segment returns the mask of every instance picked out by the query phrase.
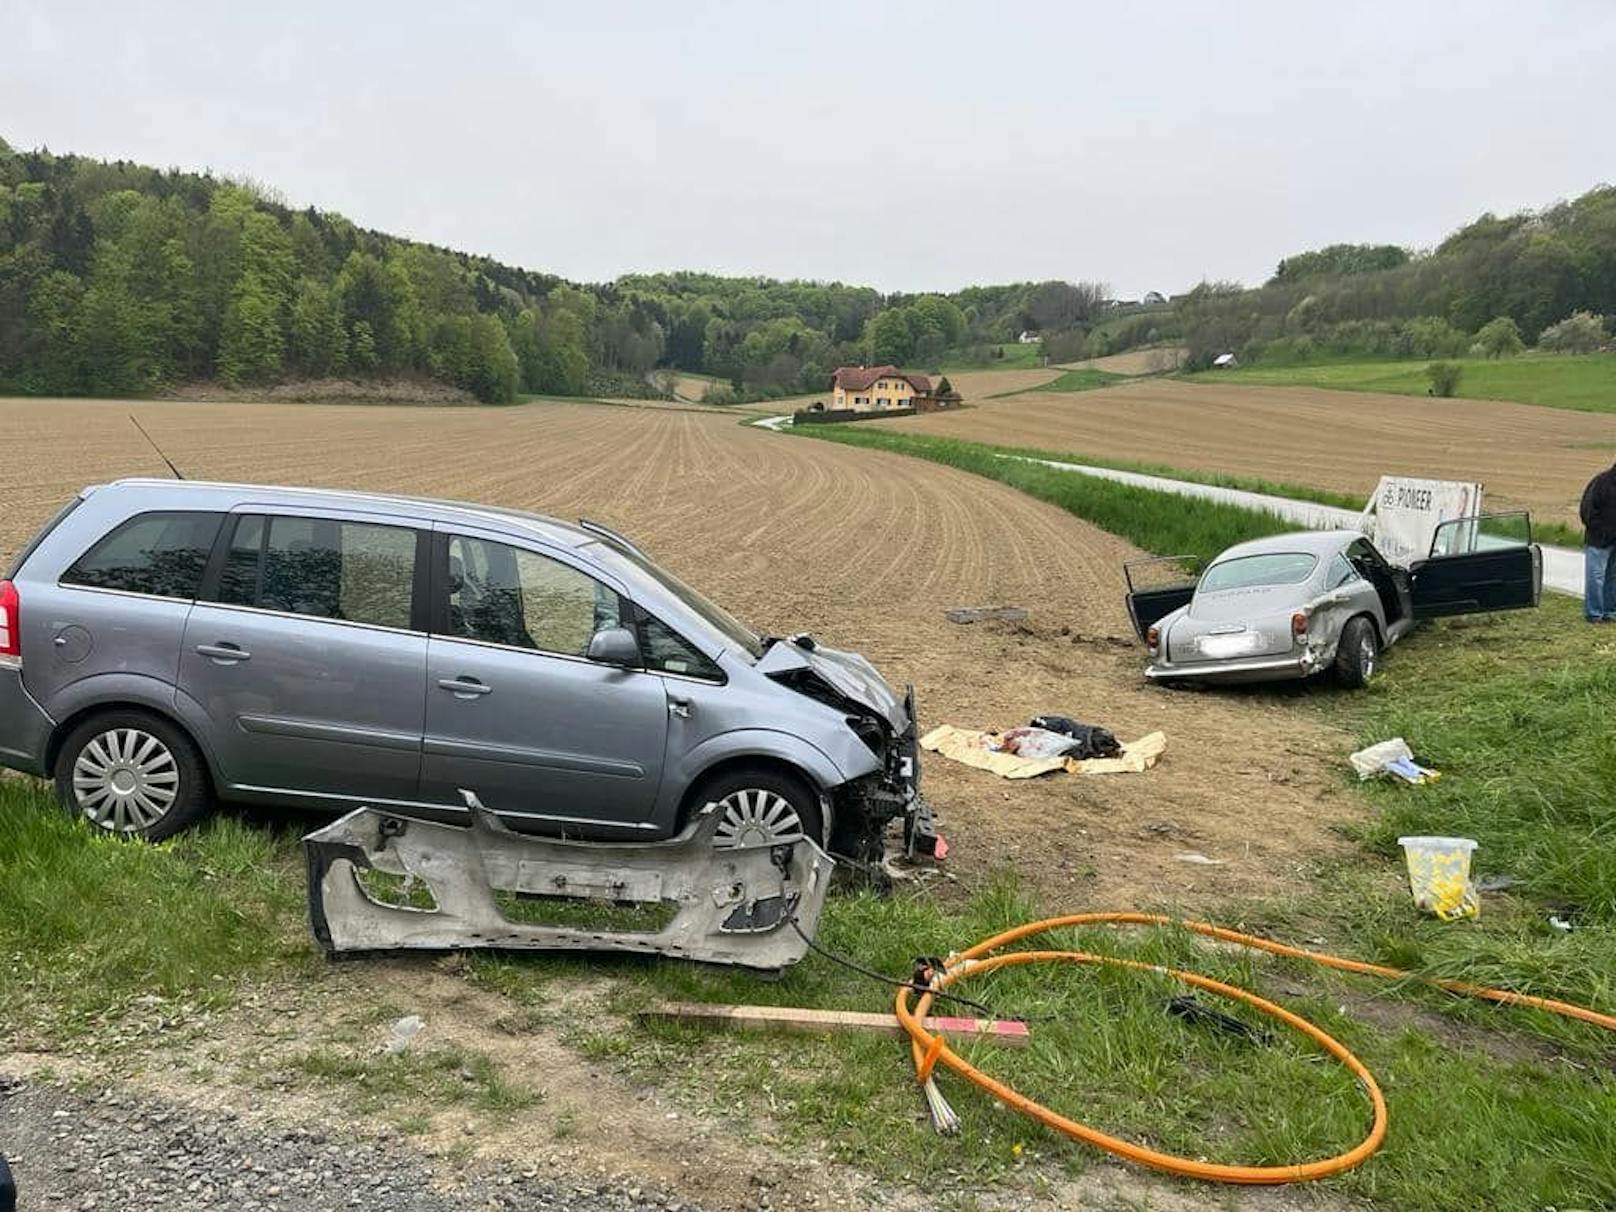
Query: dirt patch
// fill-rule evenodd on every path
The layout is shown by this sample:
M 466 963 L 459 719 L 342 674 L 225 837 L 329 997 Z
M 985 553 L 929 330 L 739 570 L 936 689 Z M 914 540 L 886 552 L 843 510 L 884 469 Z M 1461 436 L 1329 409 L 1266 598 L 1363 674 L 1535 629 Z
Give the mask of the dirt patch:
M 1577 523 L 1576 506 L 1588 478 L 1609 464 L 1609 453 L 1597 445 L 1610 440 L 1613 424 L 1608 416 L 1502 402 L 1431 398 L 1295 387 L 1230 386 L 1155 379 L 1080 393 L 1032 393 L 982 403 L 977 409 L 904 419 L 904 431 L 1158 463 L 1200 471 L 1244 474 L 1369 496 L 1381 473 L 1482 480 L 1491 508 L 1526 507 L 1541 519 Z

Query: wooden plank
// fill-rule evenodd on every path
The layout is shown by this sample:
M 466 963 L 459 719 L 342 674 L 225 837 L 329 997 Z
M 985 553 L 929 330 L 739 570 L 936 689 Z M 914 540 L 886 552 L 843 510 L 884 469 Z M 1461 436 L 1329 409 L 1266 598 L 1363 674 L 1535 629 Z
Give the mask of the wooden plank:
M 689 1022 L 714 1026 L 793 1032 L 830 1033 L 845 1031 L 873 1031 L 907 1039 L 907 1034 L 895 1014 L 769 1006 L 669 1002 L 640 1013 L 642 1020 Z M 925 1027 L 932 1032 L 971 1037 L 1011 1047 L 1025 1047 L 1030 1036 L 1026 1023 L 934 1015 L 925 1020 Z

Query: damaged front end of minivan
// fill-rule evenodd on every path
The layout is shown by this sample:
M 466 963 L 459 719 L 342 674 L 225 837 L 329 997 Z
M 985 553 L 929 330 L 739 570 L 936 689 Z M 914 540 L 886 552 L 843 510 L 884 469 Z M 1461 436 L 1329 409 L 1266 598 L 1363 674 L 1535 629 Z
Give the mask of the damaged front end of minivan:
M 903 822 L 902 844 L 905 857 L 940 857 L 945 848 L 936 832 L 932 813 L 921 793 L 918 730 L 913 687 L 908 685 L 901 700 L 868 660 L 856 653 L 826 648 L 806 635 L 771 643 L 756 667 L 769 678 L 840 713 L 844 722 L 870 752 L 873 768 L 832 790 L 829 846 L 833 855 L 870 869 L 879 866 L 885 858 L 888 828 L 896 819 Z

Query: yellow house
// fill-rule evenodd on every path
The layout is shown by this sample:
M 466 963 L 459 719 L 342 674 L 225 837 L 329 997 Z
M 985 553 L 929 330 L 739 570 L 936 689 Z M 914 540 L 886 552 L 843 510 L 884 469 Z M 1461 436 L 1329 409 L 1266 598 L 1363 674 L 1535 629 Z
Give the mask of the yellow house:
M 841 367 L 834 374 L 831 409 L 839 411 L 880 411 L 899 408 L 914 408 L 916 396 L 927 397 L 931 393 L 930 379 L 922 375 L 905 374 L 892 365 L 874 367 Z

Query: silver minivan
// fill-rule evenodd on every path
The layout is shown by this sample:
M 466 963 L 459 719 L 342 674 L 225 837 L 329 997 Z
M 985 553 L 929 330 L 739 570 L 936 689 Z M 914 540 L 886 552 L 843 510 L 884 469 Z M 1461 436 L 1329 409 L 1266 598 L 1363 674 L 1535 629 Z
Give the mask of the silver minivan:
M 698 809 L 715 816 L 715 846 L 772 846 L 807 836 L 841 854 L 871 857 L 891 819 L 923 824 L 912 691 L 900 697 L 860 655 L 822 648 L 809 637 L 762 637 L 651 561 L 629 541 L 601 527 L 486 506 L 348 492 L 158 480 L 124 480 L 83 490 L 19 555 L 0 587 L 0 764 L 52 779 L 65 807 L 107 831 L 159 840 L 187 826 L 219 800 L 347 809 L 362 804 L 442 816 L 463 813 L 467 790 L 514 829 L 593 840 L 655 840 L 676 835 Z

